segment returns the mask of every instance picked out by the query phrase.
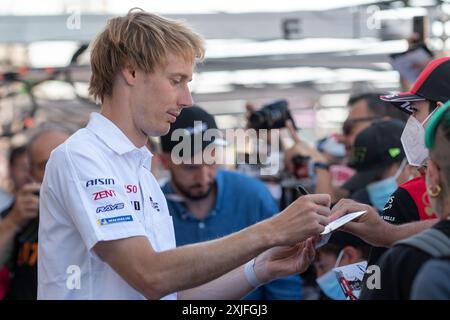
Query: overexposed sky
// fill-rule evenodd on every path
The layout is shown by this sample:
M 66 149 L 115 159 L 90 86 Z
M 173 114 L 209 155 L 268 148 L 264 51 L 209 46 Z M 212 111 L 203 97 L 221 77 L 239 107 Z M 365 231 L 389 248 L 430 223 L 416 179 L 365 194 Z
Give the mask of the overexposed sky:
M 67 12 L 75 7 L 85 13 L 116 13 L 121 14 L 126 12 L 133 7 L 140 7 L 148 11 L 159 13 L 194 13 L 227 12 L 233 13 L 240 12 L 266 12 L 308 10 L 321 10 L 345 6 L 351 6 L 361 4 L 375 2 L 372 0 L 317 0 L 313 1 L 309 0 L 129 0 L 125 1 L 121 0 L 50 0 L 0 0 L 0 15 L 38 15 L 59 14 Z

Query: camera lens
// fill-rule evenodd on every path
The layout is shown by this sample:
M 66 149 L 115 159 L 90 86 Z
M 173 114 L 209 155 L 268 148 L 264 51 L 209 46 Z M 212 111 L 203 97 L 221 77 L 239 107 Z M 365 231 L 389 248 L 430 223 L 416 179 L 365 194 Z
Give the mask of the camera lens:
M 284 128 L 285 124 L 288 119 L 292 119 L 288 108 L 288 104 L 286 100 L 279 100 L 266 105 L 265 105 L 259 110 L 254 112 L 249 118 L 249 123 L 251 128 L 258 129 L 273 129 Z

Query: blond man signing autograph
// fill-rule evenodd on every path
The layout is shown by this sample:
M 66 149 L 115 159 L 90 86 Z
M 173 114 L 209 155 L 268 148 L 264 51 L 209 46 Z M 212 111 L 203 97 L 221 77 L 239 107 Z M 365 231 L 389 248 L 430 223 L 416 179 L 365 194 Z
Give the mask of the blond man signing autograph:
M 324 226 L 329 223 L 329 195 L 312 195 L 301 197 L 281 213 L 224 238 L 176 248 L 172 220 L 164 197 L 150 170 L 151 154 L 145 146 L 149 136 L 165 135 L 182 110 L 194 104 L 187 84 L 191 81 L 196 60 L 203 59 L 204 50 L 201 38 L 182 24 L 145 12 L 133 10 L 125 16 L 112 19 L 94 42 L 91 53 L 92 74 L 89 92 L 103 103 L 101 112 L 92 114 L 88 125 L 77 132 L 53 152 L 48 163 L 41 192 L 38 276 L 38 299 L 239 299 L 259 285 L 280 277 L 304 271 L 314 258 L 314 242 L 312 238 L 324 230 Z

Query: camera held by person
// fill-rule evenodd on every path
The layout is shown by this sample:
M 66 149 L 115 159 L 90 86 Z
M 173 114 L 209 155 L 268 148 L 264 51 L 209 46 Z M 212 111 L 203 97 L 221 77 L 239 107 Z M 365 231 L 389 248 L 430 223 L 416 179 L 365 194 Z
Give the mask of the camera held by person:
M 255 129 L 277 129 L 285 127 L 286 120 L 291 120 L 294 124 L 294 122 L 288 108 L 288 101 L 284 100 L 278 100 L 271 103 L 265 105 L 259 110 L 253 112 L 249 117 L 248 122 L 249 122 L 248 127 Z

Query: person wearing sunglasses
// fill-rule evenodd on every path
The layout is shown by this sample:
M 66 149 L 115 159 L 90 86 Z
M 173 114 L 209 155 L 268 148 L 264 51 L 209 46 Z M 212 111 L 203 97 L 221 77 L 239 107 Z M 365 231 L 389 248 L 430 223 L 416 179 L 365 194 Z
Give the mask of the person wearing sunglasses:
M 342 135 L 340 138 L 341 142 L 346 146 L 347 156 L 351 157 L 351 153 L 354 142 L 359 133 L 371 125 L 374 121 L 394 119 L 398 119 L 406 122 L 406 118 L 403 113 L 391 107 L 389 103 L 379 99 L 380 93 L 366 93 L 352 96 L 348 101 L 349 111 L 348 115 L 342 126 Z
M 353 145 L 358 134 L 371 125 L 374 121 L 397 119 L 406 121 L 406 115 L 399 110 L 392 108 L 389 103 L 379 99 L 380 93 L 366 93 L 353 96 L 348 100 L 349 112 L 348 116 L 342 127 L 343 134 L 336 136 L 339 143 L 345 146 L 347 160 L 351 158 Z M 315 193 L 325 193 L 330 194 L 333 203 L 350 196 L 356 191 L 365 187 L 366 183 L 357 179 L 350 179 L 341 186 L 337 187 L 332 184 L 332 177 L 330 171 L 330 164 L 326 156 L 322 153 L 313 148 L 309 147 L 300 137 L 293 126 L 288 122 L 286 126 L 289 130 L 290 134 L 294 141 L 294 145 L 285 152 L 285 165 L 289 172 L 294 173 L 294 169 L 292 165 L 292 160 L 296 155 L 309 156 L 314 164 L 316 176 L 316 184 Z

